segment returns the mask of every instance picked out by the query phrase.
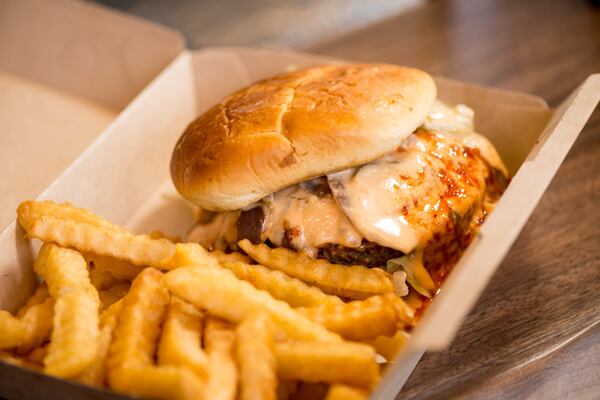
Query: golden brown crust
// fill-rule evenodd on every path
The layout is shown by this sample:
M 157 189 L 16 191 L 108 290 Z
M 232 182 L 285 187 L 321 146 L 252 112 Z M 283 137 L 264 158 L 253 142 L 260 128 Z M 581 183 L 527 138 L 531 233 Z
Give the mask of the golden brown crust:
M 371 161 L 394 149 L 422 123 L 436 96 L 435 84 L 427 73 L 414 69 L 382 64 L 344 65 L 321 66 L 284 74 L 256 83 L 229 96 L 199 117 L 189 125 L 174 149 L 171 164 L 171 174 L 176 187 L 182 195 L 203 208 L 217 211 L 238 209 L 284 187 L 321 175 Z

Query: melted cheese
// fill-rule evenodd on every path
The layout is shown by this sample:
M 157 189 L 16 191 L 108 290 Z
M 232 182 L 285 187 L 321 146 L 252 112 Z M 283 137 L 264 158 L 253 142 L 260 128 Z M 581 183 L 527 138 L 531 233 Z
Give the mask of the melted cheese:
M 485 191 L 485 181 L 488 171 L 479 147 L 473 148 L 472 143 L 483 143 L 485 148 L 489 142 L 473 131 L 473 112 L 467 106 L 457 106 L 453 110 L 438 102 L 422 129 L 410 136 L 397 151 L 363 166 L 328 175 L 331 189 L 336 199 L 354 226 L 370 241 L 399 250 L 407 254 L 417 248 L 423 248 L 438 233 L 442 234 L 451 227 L 456 215 L 465 215 L 482 202 Z
M 501 171 L 504 175 L 508 176 L 508 172 L 493 144 L 485 137 L 475 132 L 474 125 L 474 114 L 473 110 L 466 106 L 461 104 L 451 107 L 437 100 L 423 124 L 423 128 L 429 131 L 438 133 L 461 141 L 467 146 L 479 149 L 481 154 L 491 166 Z
M 287 234 L 288 245 L 296 249 L 301 249 L 314 256 L 320 246 L 331 243 L 336 243 L 346 247 L 359 247 L 362 241 L 362 236 L 354 227 L 339 207 L 331 195 L 325 196 L 318 196 L 296 185 L 277 192 L 270 201 L 270 205 L 267 210 L 266 228 L 263 236 L 277 246 L 282 246 Z

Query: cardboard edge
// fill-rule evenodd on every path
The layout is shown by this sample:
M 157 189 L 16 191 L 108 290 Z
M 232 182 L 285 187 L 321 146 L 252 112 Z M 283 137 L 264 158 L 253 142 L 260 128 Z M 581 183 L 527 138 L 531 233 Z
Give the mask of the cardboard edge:
M 457 86 L 464 86 L 466 85 L 471 88 L 479 90 L 484 90 L 488 91 L 491 89 L 496 93 L 501 94 L 509 98 L 518 95 L 522 99 L 526 99 L 530 104 L 526 105 L 533 106 L 541 106 L 547 109 L 550 108 L 546 100 L 539 96 L 516 90 L 512 90 L 501 88 L 493 87 L 489 87 L 484 85 L 472 83 L 467 83 L 454 79 L 448 78 L 438 75 L 434 75 L 434 79 L 437 81 L 443 82 L 448 85 Z
M 600 72 L 589 76 L 557 107 L 552 117 L 541 134 L 535 146 L 527 157 L 527 160 L 534 160 L 548 139 L 550 135 L 559 124 L 563 123 L 569 111 L 573 112 L 572 105 L 584 102 L 580 107 L 577 112 L 583 114 L 578 116 L 583 117 L 581 121 L 576 120 L 575 118 L 571 117 L 572 122 L 567 120 L 566 124 L 572 124 L 582 123 L 580 130 L 584 127 L 600 100 Z M 588 109 L 586 105 L 590 106 Z
M 490 238 L 500 235 L 507 225 L 512 226 L 512 237 L 500 250 L 496 249 L 496 256 L 498 263 L 489 263 L 496 265 L 503 259 L 516 239 L 556 173 L 562 162 L 600 100 L 600 73 L 587 78 L 561 105 L 555 112 L 540 136 L 547 135 L 540 150 L 534 148 L 532 152 L 537 151 L 537 157 L 526 160 L 513 179 L 507 190 L 498 203 L 495 210 L 481 228 L 480 234 L 468 248 L 445 283 L 436 301 L 432 303 L 409 343 L 409 348 L 439 351 L 448 347 L 465 318 L 478 299 L 497 268 L 491 268 L 487 271 L 478 270 L 478 285 L 467 295 L 461 294 L 461 300 L 457 301 L 455 294 L 465 278 L 462 273 L 466 260 L 472 257 L 480 256 L 495 245 Z M 503 209 L 520 210 L 510 221 L 504 219 Z M 528 192 L 513 193 L 516 187 L 528 187 Z M 472 246 L 477 241 L 481 243 L 477 246 Z M 563 146 L 566 141 L 569 145 Z

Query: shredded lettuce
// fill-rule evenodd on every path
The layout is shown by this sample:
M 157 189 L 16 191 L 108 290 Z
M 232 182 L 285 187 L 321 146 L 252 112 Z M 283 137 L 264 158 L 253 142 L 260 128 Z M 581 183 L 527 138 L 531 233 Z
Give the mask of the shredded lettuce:
M 397 271 L 401 270 L 406 273 L 406 280 L 410 286 L 422 295 L 431 298 L 433 292 L 435 291 L 436 287 L 431 277 L 425 268 L 422 261 L 422 252 L 412 253 L 399 258 L 391 259 L 387 261 L 386 270 L 392 274 Z

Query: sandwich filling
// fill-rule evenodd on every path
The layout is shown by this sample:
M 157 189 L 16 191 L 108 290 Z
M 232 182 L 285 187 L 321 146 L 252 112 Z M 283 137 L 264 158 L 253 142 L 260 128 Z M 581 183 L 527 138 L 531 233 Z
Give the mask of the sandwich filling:
M 238 241 L 245 238 L 255 243 L 266 242 L 277 247 L 286 247 L 337 263 L 373 267 L 393 267 L 418 260 L 436 285 L 440 284 L 471 239 L 492 205 L 500 196 L 508 183 L 508 173 L 493 145 L 474 130 L 474 112 L 462 104 L 452 108 L 437 101 L 424 123 L 393 152 L 369 163 L 313 179 L 281 190 L 242 210 L 219 213 L 204 212 L 189 238 L 211 249 L 234 250 Z

